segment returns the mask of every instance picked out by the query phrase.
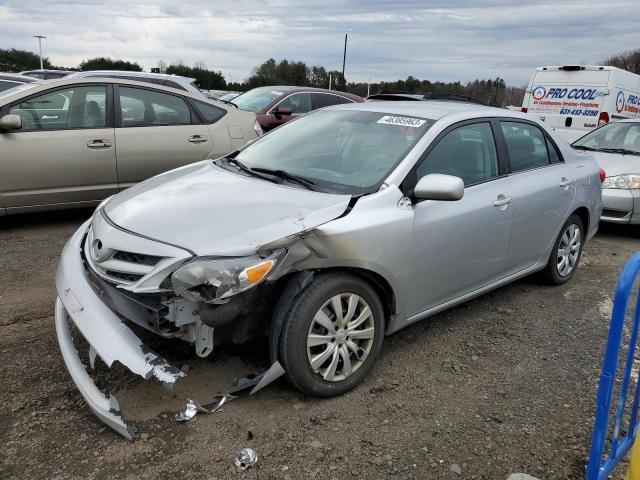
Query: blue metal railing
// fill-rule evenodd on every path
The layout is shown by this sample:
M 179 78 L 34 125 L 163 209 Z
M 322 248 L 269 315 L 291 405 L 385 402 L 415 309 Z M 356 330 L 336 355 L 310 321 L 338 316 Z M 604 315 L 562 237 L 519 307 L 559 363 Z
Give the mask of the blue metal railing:
M 633 396 L 628 425 L 623 436 L 620 435 L 622 427 L 638 335 L 640 319 L 640 294 L 638 294 L 632 318 L 627 352 L 619 392 L 608 456 L 603 461 L 608 430 L 610 412 L 612 402 L 619 356 L 622 345 L 623 331 L 629 300 L 637 277 L 640 272 L 640 252 L 636 252 L 626 264 L 617 283 L 610 325 L 596 400 L 596 412 L 589 459 L 586 474 L 586 480 L 604 480 L 632 446 L 638 429 L 638 408 L 640 397 L 640 381 L 636 384 Z

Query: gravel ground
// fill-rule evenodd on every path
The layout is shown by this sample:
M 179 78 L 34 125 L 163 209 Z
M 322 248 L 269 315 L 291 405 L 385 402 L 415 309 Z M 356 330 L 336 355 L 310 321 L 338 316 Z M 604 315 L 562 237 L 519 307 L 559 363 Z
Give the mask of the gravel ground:
M 383 354 L 371 375 L 360 387 L 343 397 L 325 400 L 304 397 L 281 380 L 254 397 L 240 397 L 219 413 L 199 416 L 187 424 L 178 424 L 171 418 L 186 394 L 204 402 L 233 378 L 258 367 L 265 350 L 260 342 L 239 348 L 220 348 L 209 361 L 197 360 L 191 351 L 166 342 L 154 346 L 173 361 L 189 365 L 189 380 L 173 394 L 162 393 L 156 386 L 125 375 L 114 387 L 127 417 L 133 420 L 142 436 L 131 444 L 97 421 L 78 393 L 66 371 L 57 346 L 53 324 L 54 274 L 63 243 L 91 212 L 75 211 L 1 219 L 0 230 L 0 339 L 2 387 L 0 391 L 0 476 L 10 478 L 173 478 L 177 479 L 262 478 L 454 478 L 505 479 L 511 472 L 525 472 L 543 479 L 581 479 L 590 439 L 595 391 L 615 280 L 626 259 L 640 247 L 640 231 L 606 224 L 585 250 L 579 270 L 568 286 L 551 288 L 530 277 L 417 324 L 386 339 Z M 258 466 L 238 474 L 231 460 L 239 448 L 250 446 L 259 454 Z M 115 375 L 97 372 L 101 381 Z

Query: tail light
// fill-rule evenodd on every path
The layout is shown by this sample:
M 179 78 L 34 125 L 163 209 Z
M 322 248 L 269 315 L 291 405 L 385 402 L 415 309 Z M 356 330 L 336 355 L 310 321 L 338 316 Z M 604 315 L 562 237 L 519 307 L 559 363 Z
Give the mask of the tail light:
M 601 183 L 605 183 L 604 182 L 606 178 L 606 173 L 604 169 L 600 168 L 599 171 L 599 176 Z
M 262 136 L 264 132 L 263 131 L 258 121 L 256 120 L 253 127 L 255 132 L 256 132 L 257 136 Z
M 609 123 L 609 113 L 604 111 L 600 113 L 598 121 L 598 126 L 601 126 L 606 124 Z
M 528 108 L 526 107 L 521 107 L 521 111 L 522 113 L 526 113 L 528 112 Z

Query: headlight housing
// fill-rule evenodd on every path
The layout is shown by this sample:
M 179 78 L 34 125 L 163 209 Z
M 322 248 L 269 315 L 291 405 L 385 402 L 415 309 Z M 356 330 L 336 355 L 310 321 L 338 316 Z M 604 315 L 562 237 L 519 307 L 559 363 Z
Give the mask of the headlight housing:
M 602 185 L 602 188 L 609 189 L 640 189 L 640 174 L 622 174 L 624 175 L 611 176 L 606 178 Z
M 265 280 L 285 254 L 285 249 L 275 251 L 266 257 L 255 256 L 227 258 L 199 257 L 176 270 L 171 277 L 172 284 L 176 294 L 191 301 L 213 303 L 225 303 L 230 297 L 253 287 Z

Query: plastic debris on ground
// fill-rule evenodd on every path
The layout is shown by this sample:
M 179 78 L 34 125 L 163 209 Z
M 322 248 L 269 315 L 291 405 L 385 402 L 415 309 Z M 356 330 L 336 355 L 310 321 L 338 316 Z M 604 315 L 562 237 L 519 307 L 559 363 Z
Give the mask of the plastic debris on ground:
M 234 460 L 234 464 L 241 472 L 252 466 L 256 464 L 258 460 L 258 456 L 254 450 L 250 448 L 243 448 L 235 455 Z

